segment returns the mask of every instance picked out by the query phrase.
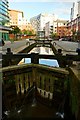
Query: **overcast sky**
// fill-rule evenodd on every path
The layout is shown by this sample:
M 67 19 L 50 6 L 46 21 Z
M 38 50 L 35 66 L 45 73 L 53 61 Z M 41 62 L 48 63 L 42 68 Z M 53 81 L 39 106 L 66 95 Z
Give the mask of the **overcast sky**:
M 24 17 L 29 21 L 31 17 L 33 17 L 41 13 L 49 13 L 54 14 L 58 16 L 58 18 L 63 19 L 69 20 L 70 18 L 70 12 L 73 2 L 72 0 L 71 1 L 69 0 L 65 0 L 67 2 L 62 1 L 64 0 L 59 0 L 60 1 L 56 0 L 56 2 L 54 2 L 54 0 L 53 1 L 53 2 L 50 0 L 42 0 L 44 1 L 40 0 L 36 0 L 38 2 L 35 2 L 35 0 L 31 0 L 32 1 L 28 0 L 30 1 L 25 0 L 21 0 L 20 2 L 20 0 L 16 0 L 16 3 L 15 0 L 8 0 L 9 2 L 9 9 L 12 9 L 22 11 L 24 12 Z

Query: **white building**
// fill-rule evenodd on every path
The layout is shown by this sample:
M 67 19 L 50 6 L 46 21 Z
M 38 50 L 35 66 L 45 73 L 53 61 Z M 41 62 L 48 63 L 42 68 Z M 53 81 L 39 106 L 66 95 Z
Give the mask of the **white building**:
M 71 14 L 70 19 L 73 20 L 77 18 L 77 15 L 80 16 L 80 1 L 76 2 L 75 3 L 74 1 L 73 6 L 71 9 Z
M 56 19 L 55 18 L 54 14 L 50 14 L 44 13 L 42 14 L 40 14 L 30 19 L 30 23 L 31 23 L 36 32 L 39 31 L 43 31 L 46 23 L 50 21 L 50 22 L 54 20 L 52 19 Z
M 51 37 L 50 36 L 53 32 L 53 20 L 51 23 L 50 21 L 46 23 L 45 26 L 45 37 L 47 38 Z
M 80 17 L 80 0 L 78 3 L 78 13 Z
M 51 33 L 55 33 L 59 35 L 60 34 L 61 36 L 61 31 L 65 28 L 66 28 L 68 21 L 69 20 L 65 20 L 55 19 L 57 20 L 53 20 L 52 22 L 47 22 L 45 26 L 45 35 L 47 38 L 51 38 L 49 37 L 53 34 Z

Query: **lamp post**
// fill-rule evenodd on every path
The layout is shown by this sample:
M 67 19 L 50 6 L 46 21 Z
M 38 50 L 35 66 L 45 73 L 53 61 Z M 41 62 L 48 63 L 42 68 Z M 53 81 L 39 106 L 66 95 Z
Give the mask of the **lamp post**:
M 76 25 L 76 33 L 78 30 L 78 18 L 79 14 L 77 14 L 77 18 Z
M 71 18 L 71 32 L 70 35 L 72 39 L 73 37 L 73 20 Z
M 76 24 L 76 28 L 77 38 L 78 41 L 78 18 L 79 14 L 77 14 Z

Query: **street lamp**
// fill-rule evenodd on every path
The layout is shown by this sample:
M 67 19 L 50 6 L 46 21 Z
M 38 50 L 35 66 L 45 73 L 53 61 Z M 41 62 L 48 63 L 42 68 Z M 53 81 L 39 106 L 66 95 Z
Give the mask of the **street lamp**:
M 71 39 L 73 36 L 73 19 L 71 19 L 70 27 L 71 25 L 70 33 Z
M 78 32 L 78 18 L 79 14 L 77 14 L 76 26 L 76 32 Z
M 79 14 L 77 14 L 76 25 L 76 29 L 77 39 L 78 41 L 78 18 Z

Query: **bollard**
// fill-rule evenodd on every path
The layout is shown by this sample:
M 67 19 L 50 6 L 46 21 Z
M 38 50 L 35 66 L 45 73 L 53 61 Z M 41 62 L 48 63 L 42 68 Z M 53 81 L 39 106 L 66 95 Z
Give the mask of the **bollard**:
M 78 61 L 77 64 L 77 69 L 79 69 L 80 71 L 80 61 Z M 77 48 L 76 51 L 80 57 L 80 48 Z
M 6 54 L 14 54 L 11 52 L 11 48 L 7 48 L 7 50 Z
M 62 49 L 58 49 L 57 53 L 56 54 L 59 65 L 59 67 L 63 67 L 64 65 L 64 61 L 62 59 Z
M 12 60 L 11 60 L 13 52 L 12 54 L 11 49 L 12 48 L 7 48 L 7 52 L 6 53 L 8 57 L 7 61 L 8 63 L 6 64 L 11 65 L 12 64 Z
M 58 55 L 62 55 L 62 49 L 58 49 Z
M 79 56 L 80 54 L 80 48 L 77 48 L 76 51 L 78 54 Z
M 39 64 L 39 58 L 38 54 L 40 53 L 31 53 L 31 63 L 38 64 Z

